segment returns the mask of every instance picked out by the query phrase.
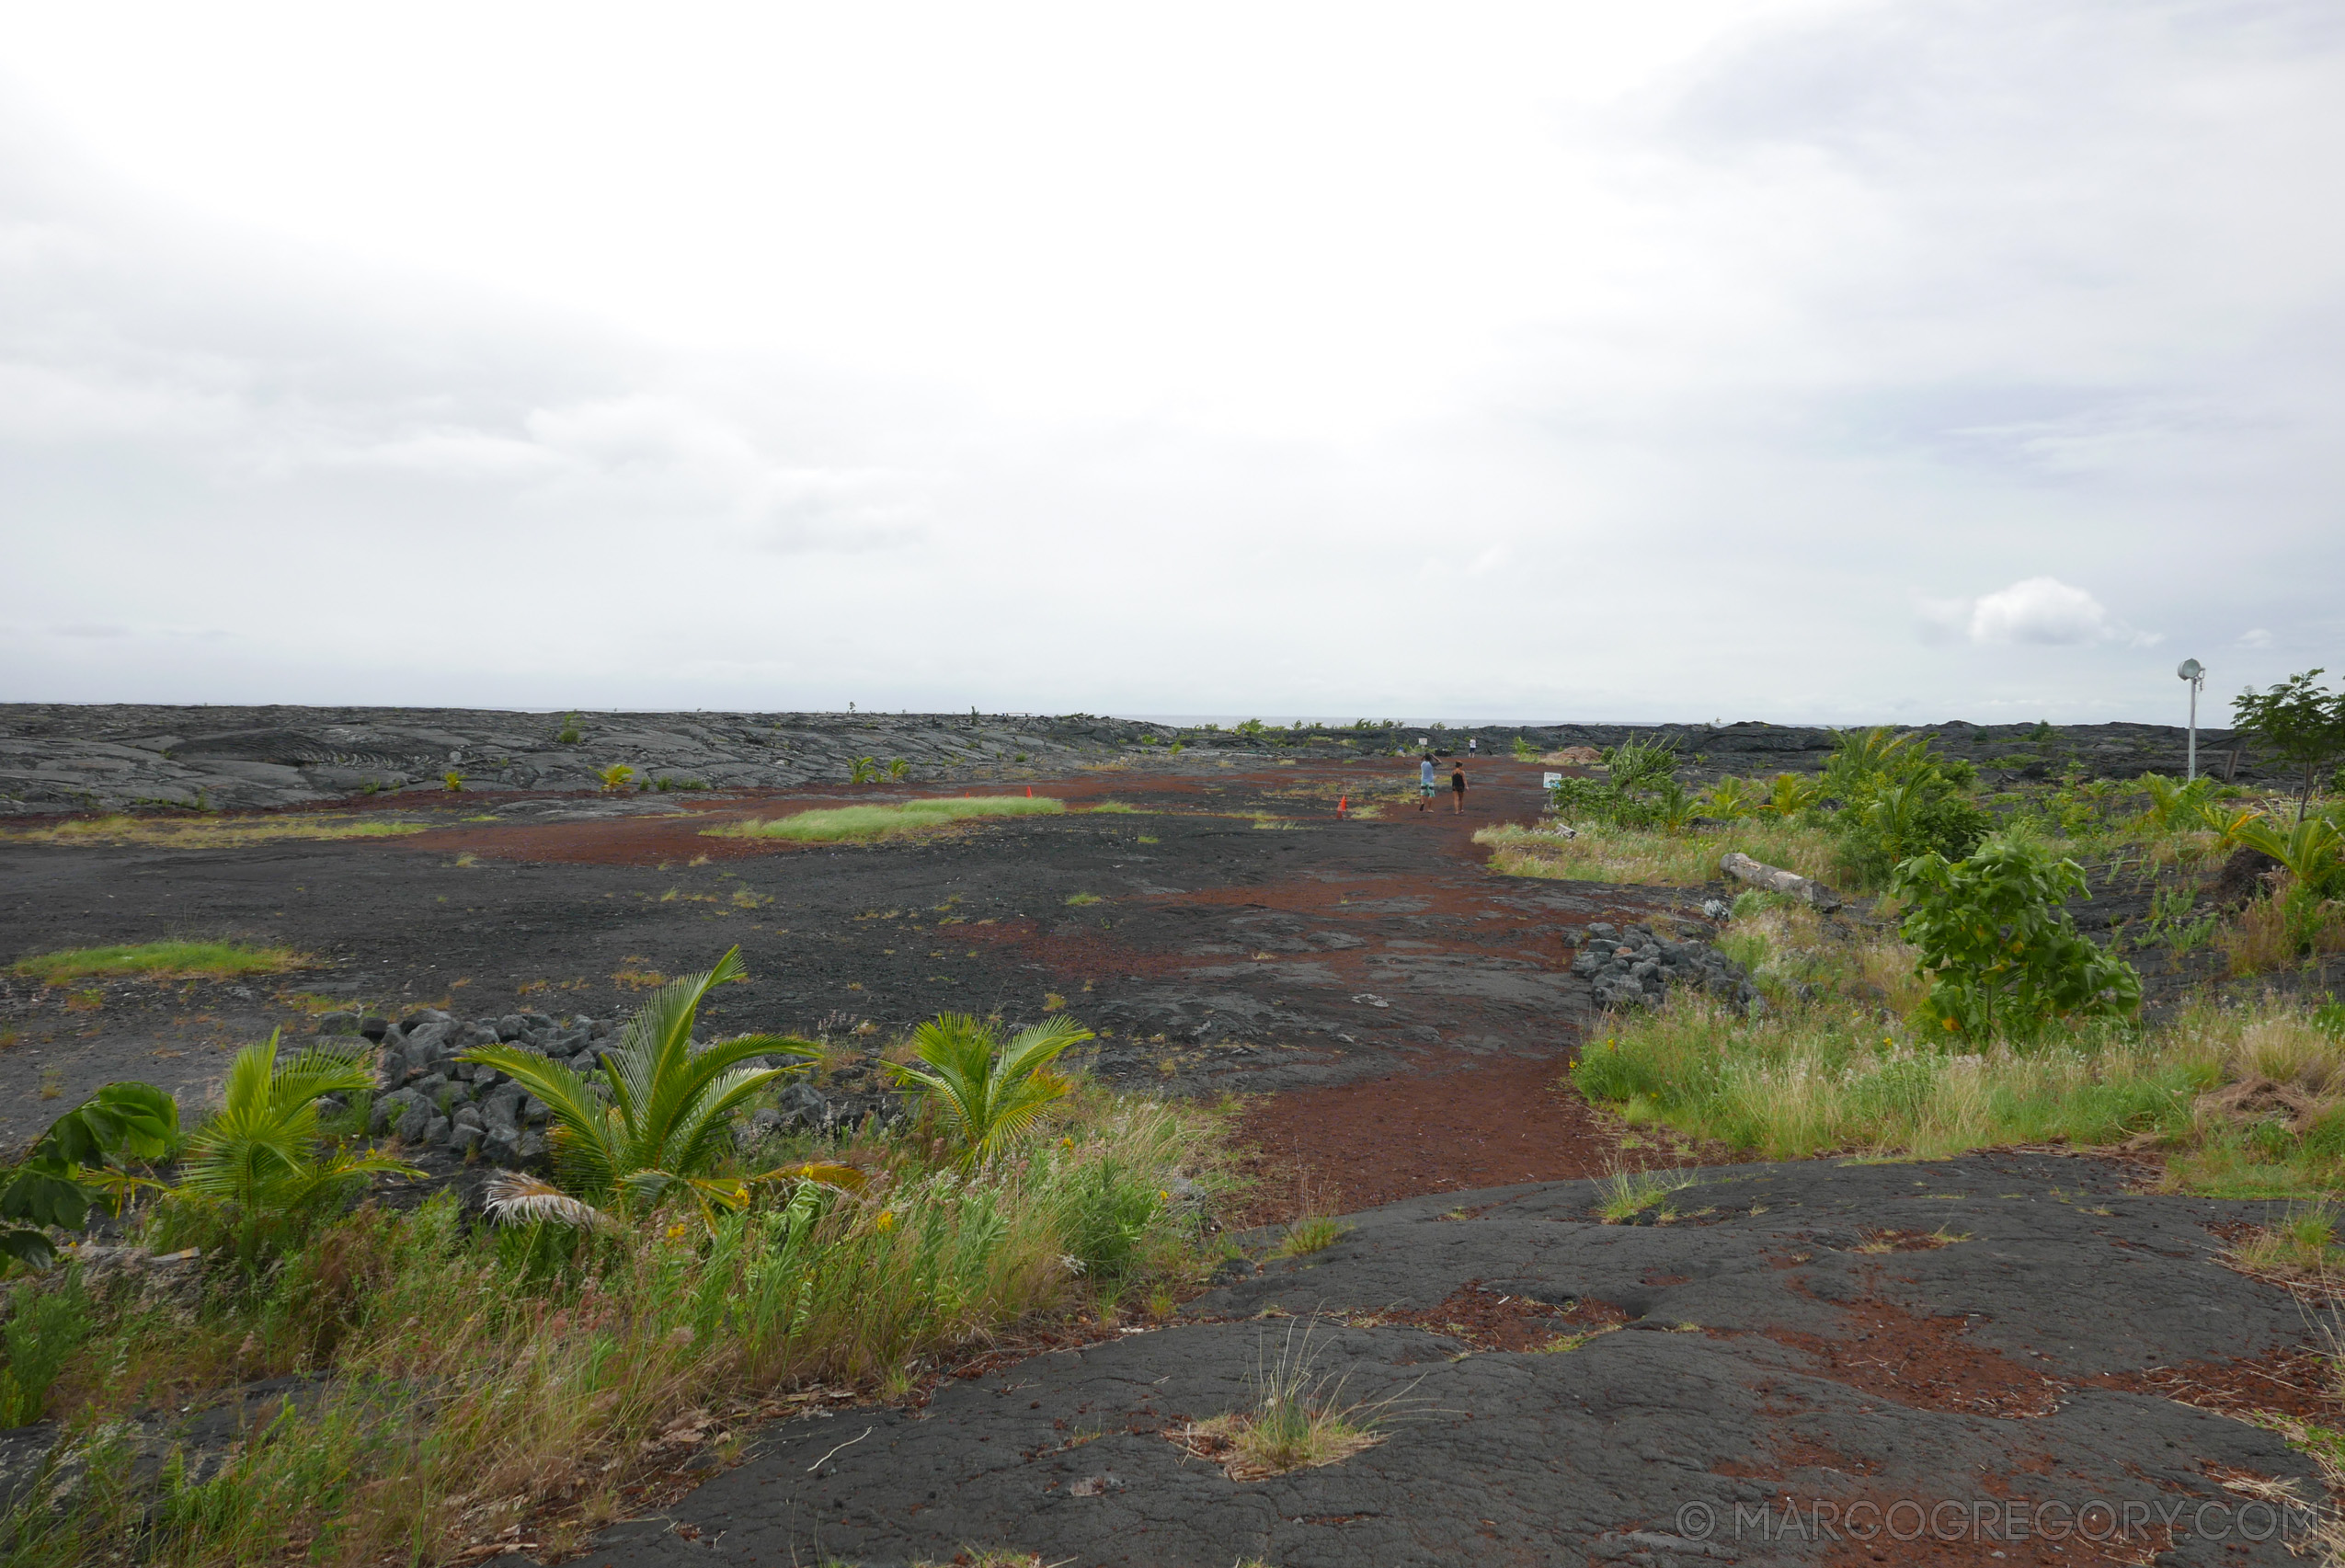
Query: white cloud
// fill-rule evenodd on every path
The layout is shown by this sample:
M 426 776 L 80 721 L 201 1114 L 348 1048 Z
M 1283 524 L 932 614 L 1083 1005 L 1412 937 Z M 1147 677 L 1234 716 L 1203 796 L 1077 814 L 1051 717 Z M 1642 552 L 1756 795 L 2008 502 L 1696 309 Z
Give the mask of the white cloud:
M 2112 644 L 2141 650 L 2165 642 L 2164 635 L 2137 631 L 2117 617 L 2093 594 L 2048 575 L 2019 580 L 2002 589 L 1976 598 L 1942 598 L 1914 594 L 1913 602 L 1923 642 L 1940 645 L 1962 640 L 1983 647 L 2086 647 Z
M 2274 637 L 2268 629 L 2259 627 L 2244 631 L 2236 640 L 2236 646 L 2248 649 L 2266 649 L 2273 647 Z
M 2105 607 L 2093 595 L 2047 576 L 2025 579 L 1977 600 L 1969 619 L 1968 635 L 1973 642 L 1984 644 L 2030 644 L 2068 646 L 2106 641 L 2121 635 Z

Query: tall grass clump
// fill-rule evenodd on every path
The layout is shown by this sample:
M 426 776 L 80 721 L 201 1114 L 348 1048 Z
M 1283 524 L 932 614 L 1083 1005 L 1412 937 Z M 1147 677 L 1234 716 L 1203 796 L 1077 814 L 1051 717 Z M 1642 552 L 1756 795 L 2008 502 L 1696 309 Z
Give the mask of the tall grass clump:
M 1762 862 L 1827 882 L 1839 874 L 1836 841 L 1825 828 L 1767 818 L 1736 821 L 1695 832 L 1590 823 L 1571 829 L 1570 837 L 1553 829 L 1504 824 L 1478 830 L 1473 841 L 1491 849 L 1490 866 L 1502 875 L 1639 885 L 1689 886 L 1717 880 L 1721 857 L 1736 850 Z
M 1954 1051 L 1840 1001 L 1781 1008 L 1754 1020 L 1703 996 L 1687 993 L 1653 1013 L 1624 1019 L 1585 1048 L 1572 1079 L 1588 1099 L 1611 1105 L 1631 1123 L 1656 1123 L 1775 1160 L 1832 1152 L 1892 1153 L 1933 1157 L 1998 1144 L 2053 1141 L 2100 1146 L 2150 1134 L 2179 1139 L 2190 1131 L 2193 1099 L 2222 1081 L 2217 1063 L 2191 1046 L 2106 1024 L 2076 1031 L 2061 1045 L 2025 1049 L 2004 1044 Z
M 783 818 L 743 822 L 704 830 L 704 836 L 825 842 L 885 839 L 945 828 L 962 820 L 1062 814 L 1065 803 L 1050 797 L 963 796 L 804 811 Z
M 2148 1030 L 2121 1019 L 2099 1018 L 2023 1040 L 1950 1041 L 1938 1030 L 1882 1021 L 1880 1008 L 1835 994 L 1804 1001 L 1778 989 L 1776 1006 L 1753 1017 L 1696 992 L 1674 996 L 1664 1008 L 1611 1020 L 1572 1068 L 1572 1082 L 1585 1096 L 1635 1125 L 1658 1125 L 1772 1160 L 1836 1153 L 1934 1158 L 1996 1145 L 2048 1143 L 2162 1150 L 2170 1184 L 2214 1196 L 2286 1198 L 2345 1186 L 2345 1030 L 2327 1026 L 2320 1013 L 2281 999 L 2230 1005 L 2201 1001 Z

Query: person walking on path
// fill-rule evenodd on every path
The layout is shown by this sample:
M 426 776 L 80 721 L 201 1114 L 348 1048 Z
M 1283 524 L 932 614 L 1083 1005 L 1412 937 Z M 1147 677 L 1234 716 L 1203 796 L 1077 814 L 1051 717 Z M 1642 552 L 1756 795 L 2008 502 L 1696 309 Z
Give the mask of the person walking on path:
M 1449 784 L 1453 794 L 1453 814 L 1461 814 L 1463 802 L 1468 785 L 1462 760 L 1454 765 Z
M 1427 810 L 1436 794 L 1436 776 L 1435 766 L 1429 751 L 1421 761 L 1420 778 L 1420 813 Z

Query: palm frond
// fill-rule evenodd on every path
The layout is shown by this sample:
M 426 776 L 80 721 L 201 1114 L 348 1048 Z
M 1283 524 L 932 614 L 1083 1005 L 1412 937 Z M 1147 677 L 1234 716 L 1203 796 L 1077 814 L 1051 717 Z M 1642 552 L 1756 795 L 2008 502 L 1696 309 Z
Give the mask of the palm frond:
M 534 1054 L 505 1046 L 484 1046 L 463 1053 L 458 1059 L 490 1067 L 507 1075 L 546 1105 L 555 1126 L 551 1139 L 558 1162 L 566 1165 L 579 1189 L 596 1196 L 606 1190 L 624 1165 L 623 1134 L 612 1125 L 616 1112 L 592 1093 L 584 1078 L 567 1067 Z
M 672 1157 L 662 1162 L 683 1171 L 697 1171 L 712 1162 L 726 1148 L 732 1115 L 739 1105 L 780 1074 L 773 1069 L 738 1069 L 707 1084 L 671 1127 L 665 1129 L 662 1142 Z

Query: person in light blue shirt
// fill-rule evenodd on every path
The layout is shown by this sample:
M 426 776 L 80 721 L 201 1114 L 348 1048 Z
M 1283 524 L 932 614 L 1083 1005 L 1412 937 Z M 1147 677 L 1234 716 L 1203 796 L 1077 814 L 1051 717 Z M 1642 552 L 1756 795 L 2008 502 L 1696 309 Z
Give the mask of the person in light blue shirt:
M 1421 760 L 1420 781 L 1420 812 L 1426 811 L 1436 794 L 1436 771 L 1434 762 L 1429 752 Z

